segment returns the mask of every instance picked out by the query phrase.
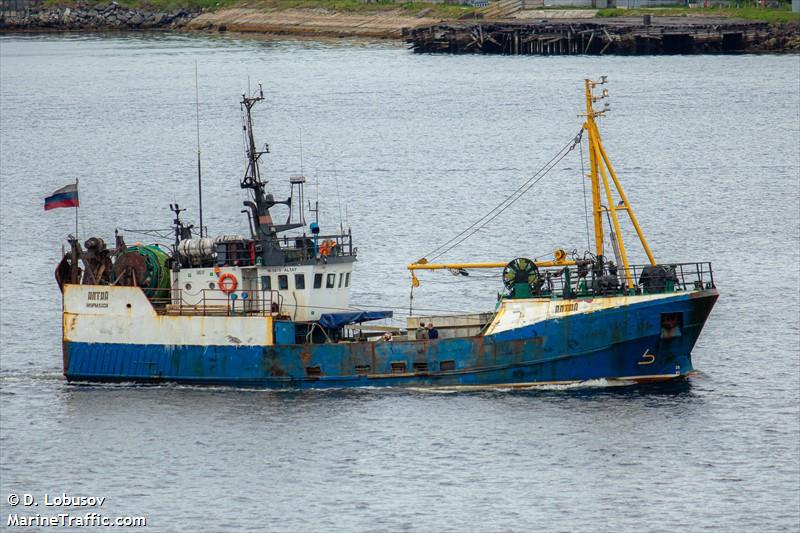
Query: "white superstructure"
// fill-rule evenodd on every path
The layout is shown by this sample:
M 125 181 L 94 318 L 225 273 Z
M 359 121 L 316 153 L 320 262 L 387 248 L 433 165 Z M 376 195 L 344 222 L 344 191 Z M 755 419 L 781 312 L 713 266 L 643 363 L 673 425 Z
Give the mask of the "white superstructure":
M 353 267 L 353 262 L 327 263 L 321 261 L 313 265 L 283 266 L 248 266 L 244 267 L 226 266 L 203 268 L 185 268 L 172 273 L 172 305 L 177 306 L 223 306 L 250 312 L 270 312 L 298 321 L 315 321 L 322 313 L 348 310 L 350 302 L 350 286 Z M 230 279 L 230 275 L 236 280 L 235 285 Z

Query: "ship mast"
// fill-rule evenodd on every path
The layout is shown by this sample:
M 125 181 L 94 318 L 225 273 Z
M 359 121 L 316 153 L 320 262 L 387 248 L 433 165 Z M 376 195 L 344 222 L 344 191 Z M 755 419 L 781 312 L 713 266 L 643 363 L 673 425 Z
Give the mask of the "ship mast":
M 627 288 L 632 289 L 636 286 L 632 276 L 620 228 L 617 211 L 626 211 L 628 214 L 650 263 L 655 266 L 656 262 L 633 210 L 605 151 L 595 119 L 604 115 L 609 109 L 607 102 L 602 110 L 594 110 L 594 103 L 608 97 L 608 90 L 604 88 L 600 96 L 595 96 L 594 89 L 607 83 L 607 77 L 603 75 L 599 81 L 585 79 L 585 89 L 586 111 L 583 127 L 588 133 L 588 138 L 590 161 L 590 175 L 592 194 L 596 255 L 600 264 L 604 256 L 603 215 L 604 210 L 609 216 L 612 224 L 611 241 L 622 262 L 625 274 Z M 609 175 L 621 201 L 615 202 L 609 180 Z M 608 205 L 603 205 L 600 181 Z
M 243 114 L 243 128 L 245 135 L 246 151 L 248 164 L 244 176 L 240 184 L 241 188 L 252 190 L 254 202 L 243 202 L 251 211 L 254 224 L 252 237 L 258 244 L 256 252 L 263 265 L 276 265 L 284 263 L 285 258 L 276 233 L 302 226 L 302 224 L 288 224 L 278 225 L 274 224 L 269 211 L 275 204 L 284 204 L 291 207 L 291 198 L 284 200 L 275 200 L 273 195 L 266 191 L 266 182 L 262 180 L 258 163 L 261 156 L 269 152 L 269 145 L 265 144 L 263 150 L 258 150 L 255 144 L 251 111 L 254 105 L 264 99 L 262 87 L 259 83 L 259 93 L 253 96 L 242 95 L 241 105 Z

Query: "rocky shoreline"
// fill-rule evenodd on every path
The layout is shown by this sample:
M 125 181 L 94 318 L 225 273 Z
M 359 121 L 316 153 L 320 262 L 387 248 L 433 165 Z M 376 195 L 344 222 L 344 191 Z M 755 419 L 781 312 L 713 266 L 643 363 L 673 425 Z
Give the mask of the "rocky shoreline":
M 182 9 L 169 12 L 159 12 L 125 8 L 114 1 L 106 6 L 86 6 L 70 7 L 48 6 L 33 6 L 27 10 L 9 11 L 0 13 L 0 30 L 23 31 L 60 31 L 83 30 L 127 30 L 150 29 L 176 29 L 184 27 L 201 13 Z

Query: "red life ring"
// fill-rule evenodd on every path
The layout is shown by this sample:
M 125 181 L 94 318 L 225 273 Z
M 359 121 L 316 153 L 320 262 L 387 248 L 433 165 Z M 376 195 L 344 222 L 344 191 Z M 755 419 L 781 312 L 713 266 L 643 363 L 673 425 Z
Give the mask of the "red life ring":
M 229 294 L 235 291 L 238 285 L 238 281 L 236 277 L 231 273 L 223 273 L 218 280 L 218 285 L 220 290 L 226 294 Z M 226 283 L 229 281 L 231 283 Z

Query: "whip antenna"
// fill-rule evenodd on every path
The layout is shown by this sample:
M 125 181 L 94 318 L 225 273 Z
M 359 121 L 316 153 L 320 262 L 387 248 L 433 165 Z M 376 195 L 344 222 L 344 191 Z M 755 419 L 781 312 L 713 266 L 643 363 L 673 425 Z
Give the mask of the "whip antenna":
M 204 235 L 202 193 L 202 184 L 201 161 L 200 136 L 199 113 L 199 99 L 198 76 L 198 64 L 195 60 L 195 85 L 196 107 L 196 124 L 197 146 L 197 165 L 198 187 L 200 239 L 202 239 Z

